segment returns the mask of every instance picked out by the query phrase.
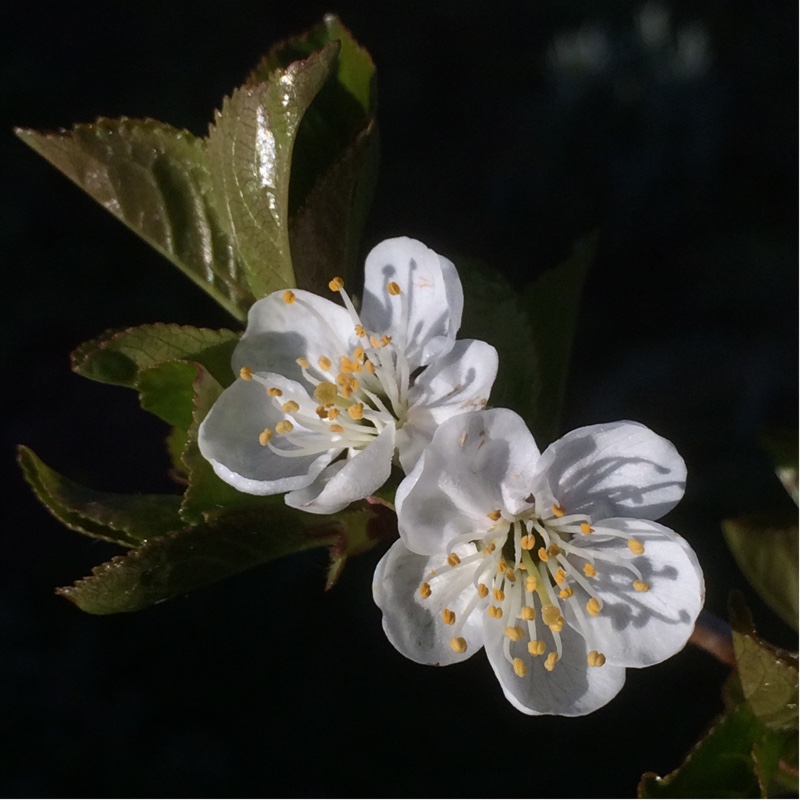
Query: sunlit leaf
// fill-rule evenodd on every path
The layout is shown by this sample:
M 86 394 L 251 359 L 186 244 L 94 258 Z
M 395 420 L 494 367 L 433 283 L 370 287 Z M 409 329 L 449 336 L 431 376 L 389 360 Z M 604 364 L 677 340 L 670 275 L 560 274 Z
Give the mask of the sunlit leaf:
M 72 367 L 76 373 L 97 381 L 130 387 L 135 385 L 139 371 L 163 362 L 181 359 L 195 361 L 204 366 L 218 381 L 227 386 L 234 380 L 230 365 L 231 356 L 240 334 L 227 330 L 215 330 L 170 324 L 158 323 L 107 333 L 78 347 L 72 354 Z
M 224 100 L 209 131 L 207 151 L 212 178 L 214 202 L 232 235 L 234 247 L 244 266 L 248 283 L 255 297 L 262 297 L 277 289 L 296 285 L 290 250 L 289 231 L 289 190 L 293 148 L 300 120 L 333 69 L 340 47 L 338 42 L 331 42 L 302 61 L 295 61 L 284 68 L 279 67 L 270 72 L 268 81 L 245 84 Z
M 796 658 L 762 640 L 754 630 L 752 618 L 740 595 L 736 594 L 731 598 L 731 618 L 734 648 L 736 655 L 738 676 L 745 699 L 759 721 L 769 728 L 777 730 L 798 730 L 798 664 Z
M 544 272 L 525 289 L 522 302 L 532 329 L 535 348 L 535 359 L 529 363 L 526 372 L 531 405 L 533 410 L 527 420 L 537 442 L 542 448 L 557 438 L 567 376 L 582 290 L 589 267 L 596 253 L 597 237 L 593 235 L 578 243 L 571 257 L 554 269 Z
M 278 500 L 266 511 L 262 508 L 229 509 L 209 516 L 207 521 L 195 527 L 190 527 L 147 542 L 138 549 L 95 568 L 90 576 L 58 591 L 88 613 L 105 614 L 136 611 L 170 598 L 201 588 L 221 579 L 280 557 L 312 548 L 334 544 L 348 526 L 347 513 L 333 517 L 307 514 L 290 508 Z
M 77 125 L 72 129 L 49 133 L 17 129 L 18 136 L 173 263 L 235 317 L 243 320 L 254 298 L 245 279 L 242 258 L 229 234 L 230 226 L 219 215 L 219 206 L 212 200 L 212 181 L 207 164 L 204 140 L 159 122 L 123 118 L 118 120 L 100 119 L 92 124 Z
M 40 501 L 66 526 L 81 533 L 128 547 L 136 546 L 151 538 L 161 536 L 181 524 L 179 513 L 181 499 L 178 495 L 122 494 L 97 491 L 82 486 L 62 476 L 47 466 L 27 447 L 19 446 L 18 459 L 25 478 Z

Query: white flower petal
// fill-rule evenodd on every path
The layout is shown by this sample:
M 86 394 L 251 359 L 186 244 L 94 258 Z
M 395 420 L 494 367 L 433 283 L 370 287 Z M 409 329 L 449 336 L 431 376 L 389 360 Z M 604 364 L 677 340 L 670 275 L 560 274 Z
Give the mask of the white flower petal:
M 247 329 L 235 350 L 232 360 L 234 372 L 246 366 L 257 372 L 279 373 L 295 380 L 302 380 L 301 371 L 295 360 L 302 357 L 308 359 L 314 371 L 320 355 L 333 359 L 351 352 L 357 343 L 352 318 L 342 306 L 304 290 L 293 290 L 296 302 L 286 303 L 283 298 L 284 292 L 276 292 L 257 301 L 249 311 Z
M 597 554 L 593 562 L 598 575 L 589 582 L 604 605 L 600 614 L 588 620 L 593 646 L 604 654 L 610 663 L 633 667 L 643 667 L 661 662 L 683 648 L 692 632 L 704 600 L 704 584 L 702 572 L 694 552 L 680 535 L 652 521 L 617 518 L 596 523 L 596 529 L 613 528 L 634 536 L 644 547 L 644 554 L 634 557 L 625 539 L 601 537 L 600 541 L 595 540 L 595 534 L 575 544 Z M 618 562 L 630 563 L 639 570 L 643 581 L 650 585 L 648 591 L 636 591 L 632 583 L 638 578 L 622 565 L 605 562 L 602 556 L 610 556 Z M 568 623 L 575 625 L 574 617 L 568 615 Z M 581 602 L 587 599 L 579 589 Z M 583 565 L 583 561 L 578 559 L 573 563 Z
M 538 497 L 540 493 L 550 491 L 554 499 L 569 513 L 585 513 L 596 519 L 620 516 L 657 519 L 673 508 L 684 495 L 686 468 L 683 460 L 672 444 L 643 425 L 627 421 L 612 423 L 588 426 L 574 430 L 555 442 L 543 453 L 540 465 L 540 477 L 534 490 Z
M 395 502 L 400 533 L 409 548 L 418 553 L 431 554 L 443 551 L 454 537 L 487 531 L 494 525 L 488 514 L 499 509 L 513 513 L 524 506 L 529 493 L 530 471 L 535 466 L 538 453 L 535 443 L 520 417 L 509 409 L 492 409 L 487 411 L 467 412 L 451 418 L 440 426 L 412 472 L 399 486 Z
M 505 656 L 503 626 L 486 617 L 484 624 L 485 649 L 491 665 L 507 699 L 515 708 L 529 715 L 554 714 L 572 717 L 588 714 L 609 702 L 621 689 L 625 680 L 625 668 L 606 664 L 602 667 L 590 668 L 587 663 L 588 649 L 580 634 L 565 626 L 560 635 L 563 649 L 562 656 L 551 672 L 545 669 L 545 656 L 530 657 L 527 650 L 527 637 L 509 645 L 510 656 L 520 658 L 527 670 L 523 677 L 519 676 Z
M 289 506 L 313 513 L 322 514 L 332 514 L 343 509 L 351 503 L 370 495 L 383 485 L 389 477 L 395 442 L 395 427 L 390 424 L 367 446 L 357 451 L 345 462 L 333 464 L 323 472 L 311 483 L 286 495 L 285 502 Z
M 469 410 L 483 409 L 488 401 L 491 388 L 497 374 L 498 358 L 495 348 L 480 340 L 458 340 L 448 353 L 423 370 L 409 392 L 409 409 L 405 423 L 398 435 L 399 460 L 405 472 L 410 472 L 438 426 L 451 417 Z
M 405 547 L 401 541 L 396 541 L 382 558 L 376 569 L 373 582 L 374 600 L 383 613 L 383 628 L 390 641 L 399 652 L 417 663 L 431 665 L 447 665 L 467 659 L 482 647 L 482 625 L 479 612 L 473 612 L 463 625 L 459 633 L 467 642 L 467 650 L 461 654 L 453 651 L 449 644 L 454 628 L 443 621 L 442 612 L 446 607 L 455 612 L 456 620 L 475 592 L 470 581 L 468 587 L 458 592 L 459 583 L 466 577 L 457 569 L 438 577 L 434 592 L 426 600 L 421 597 L 419 589 L 431 569 L 441 566 L 443 556 L 426 557 L 414 554 Z M 446 604 L 439 598 L 445 598 L 451 585 L 454 591 Z
M 271 495 L 307 486 L 339 451 L 325 449 L 318 436 L 298 429 L 293 436 L 296 440 L 319 445 L 319 451 L 308 456 L 282 457 L 259 443 L 259 434 L 266 428 L 272 428 L 286 416 L 267 394 L 264 385 L 258 381 L 237 379 L 217 400 L 199 428 L 198 443 L 201 453 L 211 464 L 219 477 L 240 491 L 252 494 Z M 307 396 L 303 387 L 278 375 L 266 375 L 269 384 L 300 396 Z
M 463 306 L 463 291 L 454 264 L 418 241 L 404 236 L 380 242 L 367 256 L 365 267 L 365 281 L 361 317 L 368 330 L 391 335 L 395 343 L 405 342 L 405 354 L 413 368 L 427 364 L 451 348 L 460 325 Z M 389 295 L 386 288 L 391 281 L 398 284 L 404 297 Z M 405 318 L 402 313 L 404 306 L 406 311 Z

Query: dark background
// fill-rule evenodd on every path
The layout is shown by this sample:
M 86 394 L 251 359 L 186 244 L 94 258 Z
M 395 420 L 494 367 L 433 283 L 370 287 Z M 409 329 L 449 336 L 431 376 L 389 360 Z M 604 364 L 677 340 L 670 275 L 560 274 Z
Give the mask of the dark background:
M 271 43 L 312 26 L 325 11 L 336 10 L 378 63 L 382 149 L 381 178 L 364 250 L 388 235 L 414 235 L 443 253 L 470 253 L 503 270 L 519 287 L 566 255 L 575 238 L 599 225 L 602 244 L 585 293 L 563 428 L 621 418 L 640 420 L 675 442 L 690 467 L 686 501 L 666 520 L 691 541 L 705 567 L 709 609 L 723 617 L 731 588 L 746 588 L 719 532 L 719 519 L 785 503 L 757 441 L 764 429 L 797 424 L 796 9 L 790 3 L 708 0 L 652 6 L 642 36 L 641 5 L 619 2 L 302 3 L 143 1 L 133 4 L 82 1 L 55 7 L 30 2 L 4 10 L 0 32 L 4 389 L 1 463 L 7 519 L 0 542 L 0 793 L 6 796 L 633 796 L 640 773 L 673 769 L 720 708 L 719 688 L 728 670 L 691 647 L 664 664 L 629 676 L 627 686 L 613 703 L 584 720 L 524 717 L 506 704 L 483 656 L 442 671 L 418 666 L 398 655 L 383 637 L 369 588 L 378 550 L 353 561 L 332 593 L 322 593 L 326 557 L 322 551 L 284 560 L 133 616 L 91 618 L 51 594 L 112 554 L 112 549 L 65 530 L 31 497 L 13 462 L 13 445 L 27 443 L 51 466 L 98 489 L 169 492 L 160 422 L 139 410 L 134 392 L 89 382 L 69 372 L 68 351 L 107 328 L 161 321 L 220 326 L 232 321 L 172 267 L 11 135 L 12 125 L 48 129 L 105 116 L 154 117 L 202 135 L 220 98 L 237 86 Z M 796 647 L 792 633 L 750 592 L 746 593 L 763 633 L 782 645 Z M 658 8 L 671 12 L 669 25 L 659 28 Z

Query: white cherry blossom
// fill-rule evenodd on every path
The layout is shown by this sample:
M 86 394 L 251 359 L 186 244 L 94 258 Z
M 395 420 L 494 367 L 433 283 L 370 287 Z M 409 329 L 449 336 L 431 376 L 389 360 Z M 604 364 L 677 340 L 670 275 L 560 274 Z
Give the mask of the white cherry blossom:
M 568 434 L 540 453 L 522 418 L 505 408 L 464 414 L 441 425 L 411 474 L 400 484 L 396 500 L 400 537 L 376 567 L 373 590 L 388 639 L 404 655 L 421 664 L 446 665 L 462 661 L 483 647 L 507 699 L 523 713 L 580 716 L 599 708 L 615 696 L 624 683 L 625 667 L 644 667 L 664 660 L 684 647 L 704 601 L 703 576 L 693 551 L 677 533 L 651 520 L 668 512 L 683 496 L 686 473 L 684 462 L 671 443 L 639 424 L 625 421 L 585 427 Z
M 330 290 L 340 297 L 340 304 L 300 289 L 276 292 L 256 302 L 249 312 L 247 328 L 233 355 L 233 367 L 239 377 L 218 399 L 199 429 L 199 448 L 221 478 L 243 492 L 268 495 L 287 492 L 286 504 L 315 513 L 334 513 L 354 501 L 371 495 L 388 479 L 393 461 L 409 472 L 438 425 L 455 414 L 485 407 L 497 370 L 497 353 L 492 346 L 477 340 L 456 340 L 463 308 L 463 291 L 454 265 L 418 241 L 404 237 L 387 240 L 376 246 L 366 258 L 363 301 L 358 311 L 339 277 L 330 281 Z

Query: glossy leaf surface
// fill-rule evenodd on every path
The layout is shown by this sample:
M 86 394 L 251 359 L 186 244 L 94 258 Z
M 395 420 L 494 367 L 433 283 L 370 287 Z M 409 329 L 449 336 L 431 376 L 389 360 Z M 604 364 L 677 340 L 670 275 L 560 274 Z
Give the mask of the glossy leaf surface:
M 92 124 L 77 125 L 70 131 L 43 133 L 30 130 L 17 130 L 18 136 L 152 246 L 164 255 L 236 318 L 243 319 L 254 298 L 246 280 L 242 254 L 236 249 L 228 221 L 220 215 L 218 204 L 212 198 L 212 180 L 206 156 L 206 143 L 191 134 L 154 121 L 123 119 L 100 119 Z

